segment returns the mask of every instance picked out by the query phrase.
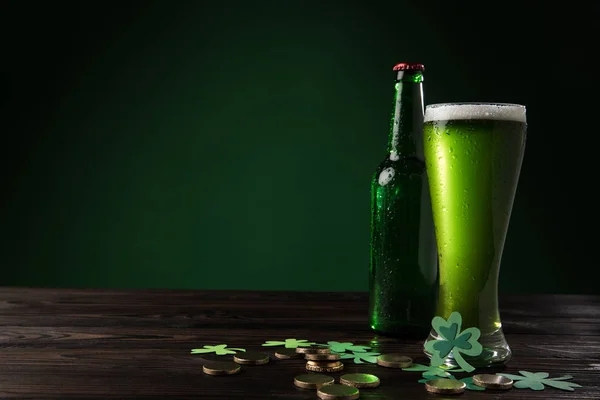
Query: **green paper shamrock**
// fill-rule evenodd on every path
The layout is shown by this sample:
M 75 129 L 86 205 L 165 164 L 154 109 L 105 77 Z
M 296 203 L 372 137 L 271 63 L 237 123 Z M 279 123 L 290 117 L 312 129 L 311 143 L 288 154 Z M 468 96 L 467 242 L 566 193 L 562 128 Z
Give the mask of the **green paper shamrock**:
M 526 371 L 518 371 L 523 376 L 503 373 L 498 373 L 496 374 L 512 379 L 514 382 L 514 387 L 521 389 L 528 388 L 537 391 L 542 390 L 546 387 L 544 385 L 550 386 L 561 390 L 570 391 L 574 391 L 573 388 L 582 386 L 573 382 L 565 382 L 565 380 L 573 378 L 571 375 L 567 375 L 554 378 L 548 378 L 549 374 L 545 372 L 540 372 L 534 373 Z
M 261 346 L 284 346 L 287 348 L 294 348 L 313 345 L 317 343 L 313 342 L 309 342 L 308 340 L 304 339 L 298 340 L 294 338 L 289 338 L 284 341 L 267 341 Z
M 476 391 L 481 391 L 485 390 L 485 388 L 474 384 L 472 380 L 472 377 L 468 377 L 458 380 L 465 383 L 466 387 L 466 389 Z M 437 379 L 439 378 L 439 376 L 433 375 L 426 375 L 425 374 L 424 379 L 420 379 L 418 382 L 420 383 L 424 383 L 430 380 Z M 450 375 L 445 378 L 456 380 L 455 376 Z
M 239 348 L 227 348 L 227 344 L 220 344 L 215 346 L 206 345 L 201 349 L 192 349 L 190 354 L 197 354 L 210 353 L 214 352 L 217 356 L 218 355 L 236 354 L 236 351 L 240 351 L 245 352 L 245 349 Z
M 403 368 L 404 371 L 422 372 L 422 376 L 425 377 L 432 376 L 445 378 L 451 376 L 451 373 L 464 372 L 464 370 L 460 368 L 445 366 L 446 365 L 438 366 L 429 366 L 421 364 L 413 364 L 411 367 Z
M 468 328 L 461 332 L 462 318 L 459 312 L 452 312 L 447 321 L 441 317 L 437 316 L 432 319 L 432 327 L 443 339 L 433 340 L 426 343 L 425 348 L 432 355 L 431 362 L 431 366 L 440 366 L 451 353 L 458 364 L 461 367 L 467 372 L 472 372 L 475 368 L 471 365 L 462 357 L 461 353 L 470 356 L 476 356 L 482 353 L 482 347 L 478 340 L 480 336 L 480 330 L 474 327 Z
M 351 355 L 350 353 L 341 354 L 341 359 L 349 359 L 353 358 L 355 364 L 360 364 L 364 363 L 363 360 L 369 363 L 377 363 L 377 357 L 381 353 L 375 352 L 354 351 Z
M 332 352 L 337 353 L 345 353 L 346 351 L 361 352 L 365 352 L 372 348 L 368 346 L 363 346 L 355 345 L 349 342 L 344 342 L 330 341 L 326 343 L 330 348 Z

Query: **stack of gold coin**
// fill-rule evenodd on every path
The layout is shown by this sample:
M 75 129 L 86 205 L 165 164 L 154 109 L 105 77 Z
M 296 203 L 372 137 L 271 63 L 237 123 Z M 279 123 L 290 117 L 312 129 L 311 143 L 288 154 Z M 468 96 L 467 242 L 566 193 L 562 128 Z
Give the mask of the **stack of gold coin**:
M 306 360 L 315 361 L 337 361 L 341 358 L 340 354 L 324 353 L 307 353 L 303 356 Z
M 314 345 L 312 346 L 300 347 L 296 348 L 296 352 L 304 354 L 306 361 L 307 359 L 306 368 L 308 371 L 329 373 L 342 371 L 344 366 L 340 359 L 340 354 L 332 354 L 330 348 L 324 346 Z
M 296 350 L 297 353 L 306 354 L 330 354 L 331 352 L 330 348 L 326 346 L 316 345 L 310 345 L 312 346 L 307 346 L 297 347 Z
M 274 352 L 275 357 L 279 358 L 280 359 L 300 359 L 304 358 L 304 354 L 296 352 L 296 350 L 295 349 L 291 349 L 284 348 Z
M 309 360 L 306 364 L 306 370 L 314 372 L 321 372 L 330 373 L 342 371 L 344 367 L 343 363 L 339 361 L 315 361 Z

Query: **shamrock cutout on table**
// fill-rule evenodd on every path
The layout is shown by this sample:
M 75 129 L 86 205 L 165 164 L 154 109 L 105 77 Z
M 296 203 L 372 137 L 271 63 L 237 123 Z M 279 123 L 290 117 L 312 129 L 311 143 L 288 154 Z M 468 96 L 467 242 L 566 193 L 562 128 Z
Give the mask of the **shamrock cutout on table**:
M 302 339 L 298 340 L 294 338 L 289 338 L 284 341 L 267 341 L 261 346 L 285 346 L 285 348 L 294 348 L 313 345 L 313 344 L 317 344 L 314 342 L 310 342 L 306 339 Z
M 245 349 L 239 348 L 227 348 L 227 344 L 218 344 L 220 345 L 213 346 L 207 345 L 200 349 L 192 349 L 190 354 L 196 354 L 211 353 L 213 352 L 217 355 L 236 354 L 236 351 L 240 351 L 245 352 Z
M 341 359 L 354 359 L 354 363 L 361 364 L 365 361 L 369 363 L 377 363 L 377 356 L 381 354 L 377 352 L 354 351 L 353 353 L 349 353 L 341 354 Z
M 443 378 L 451 376 L 451 373 L 464 372 L 464 370 L 460 368 L 445 366 L 446 365 L 438 366 L 429 366 L 421 364 L 413 364 L 412 366 L 402 369 L 405 371 L 422 372 L 422 377 L 434 376 Z
M 458 380 L 460 381 L 465 383 L 466 387 L 466 389 L 476 391 L 481 391 L 485 390 L 485 388 L 474 384 L 472 378 L 473 377 L 468 377 Z M 424 383 L 430 380 L 437 379 L 439 378 L 439 376 L 431 375 L 426 375 L 425 374 L 424 379 L 421 379 L 417 382 L 422 383 Z M 446 378 L 454 380 L 457 380 L 453 375 L 450 375 L 446 377 Z
M 468 328 L 461 332 L 462 316 L 457 312 L 452 312 L 447 321 L 441 317 L 437 316 L 432 319 L 432 327 L 442 339 L 433 340 L 426 343 L 425 348 L 432 356 L 431 361 L 431 366 L 440 366 L 451 353 L 458 364 L 461 367 L 467 372 L 472 372 L 475 368 L 466 361 L 460 353 L 470 356 L 476 356 L 481 354 L 483 348 L 478 341 L 480 334 L 480 330 L 474 327 Z
M 538 391 L 544 389 L 546 385 L 562 390 L 569 391 L 574 391 L 573 388 L 582 386 L 573 382 L 566 382 L 564 381 L 573 378 L 571 375 L 567 375 L 554 378 L 548 378 L 549 373 L 541 372 L 534 373 L 526 371 L 518 371 L 523 376 L 503 373 L 496 373 L 499 375 L 512 379 L 514 381 L 514 387 L 521 389 L 527 388 Z
M 353 345 L 355 344 L 349 342 L 345 342 L 329 341 L 326 346 L 330 347 L 331 351 L 335 353 L 345 353 L 346 351 L 359 352 L 365 352 L 372 348 L 368 346 Z

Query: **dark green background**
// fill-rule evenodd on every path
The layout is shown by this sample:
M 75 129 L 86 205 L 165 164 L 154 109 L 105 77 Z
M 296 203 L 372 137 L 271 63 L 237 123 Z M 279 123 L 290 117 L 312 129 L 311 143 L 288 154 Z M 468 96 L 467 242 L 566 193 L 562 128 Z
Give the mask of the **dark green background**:
M 2 3 L 2 201 L 0 210 L 2 285 L 82 287 L 140 287 L 327 290 L 366 290 L 368 276 L 369 182 L 376 165 L 384 158 L 393 90 L 392 66 L 399 61 L 420 61 L 426 65 L 425 103 L 453 101 L 493 101 L 523 103 L 528 106 L 528 144 L 504 254 L 500 289 L 504 292 L 596 292 L 596 282 L 580 276 L 592 268 L 591 238 L 580 226 L 591 220 L 592 197 L 581 183 L 596 153 L 585 135 L 595 134 L 583 117 L 591 108 L 586 98 L 595 92 L 590 53 L 596 47 L 592 39 L 592 12 L 575 4 L 530 8 L 516 1 L 491 3 L 382 1 L 352 2 L 230 0 L 222 2 L 183 1 Z

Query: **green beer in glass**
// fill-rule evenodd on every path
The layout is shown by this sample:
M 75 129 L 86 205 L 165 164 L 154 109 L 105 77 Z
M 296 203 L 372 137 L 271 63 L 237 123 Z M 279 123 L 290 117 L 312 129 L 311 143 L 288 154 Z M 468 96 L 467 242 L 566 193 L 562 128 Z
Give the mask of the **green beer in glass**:
M 477 327 L 481 332 L 482 353 L 476 357 L 463 356 L 474 368 L 503 364 L 511 358 L 511 350 L 504 337 L 498 306 L 497 286 L 501 260 L 524 153 L 526 138 L 526 109 L 523 105 L 495 103 L 446 103 L 427 105 L 424 120 L 424 151 L 429 180 L 433 217 L 438 248 L 439 270 L 438 301 L 436 315 L 447 319 L 454 310 L 462 314 L 462 328 Z M 445 361 L 447 365 L 457 365 L 451 354 Z M 436 332 L 432 330 L 427 341 L 439 339 Z

